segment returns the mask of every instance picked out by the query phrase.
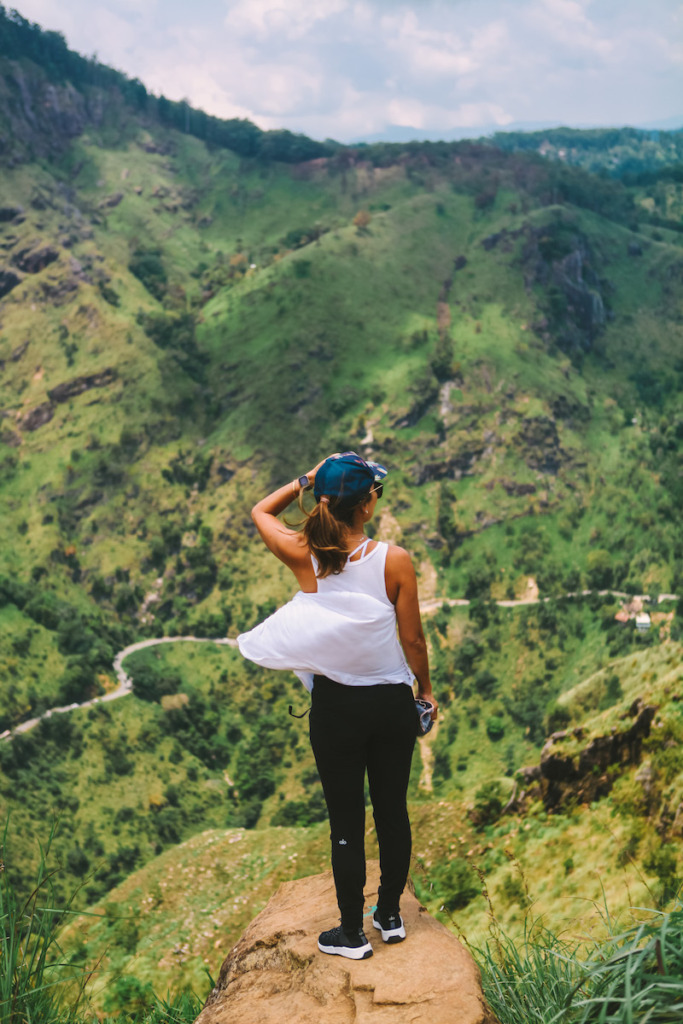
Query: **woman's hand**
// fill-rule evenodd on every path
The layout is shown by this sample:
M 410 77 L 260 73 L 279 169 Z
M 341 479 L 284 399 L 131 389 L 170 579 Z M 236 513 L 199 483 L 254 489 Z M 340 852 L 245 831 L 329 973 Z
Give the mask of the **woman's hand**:
M 318 470 L 328 458 L 334 457 L 334 455 L 326 457 L 319 462 L 314 468 L 308 471 L 307 475 L 311 484 L 314 482 L 316 474 Z M 339 454 L 338 452 L 333 454 Z
M 428 693 L 422 692 L 418 686 L 417 699 L 421 699 L 432 705 L 431 719 L 434 723 L 438 716 L 438 710 L 439 708 L 438 703 L 432 691 Z

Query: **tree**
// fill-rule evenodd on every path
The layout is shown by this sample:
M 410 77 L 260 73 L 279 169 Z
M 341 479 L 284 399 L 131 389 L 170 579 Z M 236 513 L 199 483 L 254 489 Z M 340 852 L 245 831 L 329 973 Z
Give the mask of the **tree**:
M 613 573 L 612 560 L 609 552 L 603 549 L 596 549 L 588 553 L 587 560 L 587 574 L 589 586 L 596 589 L 604 589 L 608 588 L 612 585 L 613 577 Z

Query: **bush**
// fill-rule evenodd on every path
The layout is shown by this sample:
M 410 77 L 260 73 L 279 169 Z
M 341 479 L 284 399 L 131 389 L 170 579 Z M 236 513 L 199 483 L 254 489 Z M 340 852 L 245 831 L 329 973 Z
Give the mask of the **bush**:
M 157 300 L 161 300 L 165 295 L 167 287 L 167 275 L 161 257 L 161 249 L 138 249 L 133 254 L 128 265 L 129 270 Z
M 504 720 L 501 716 L 493 715 L 487 719 L 486 726 L 486 731 L 488 736 L 492 741 L 496 742 L 503 738 L 505 731 L 505 725 Z
M 439 896 L 442 900 L 444 909 L 448 911 L 460 910 L 467 906 L 480 892 L 479 880 L 468 862 L 463 859 L 455 859 L 448 864 L 445 869 L 438 874 L 435 880 L 435 885 Z
M 482 825 L 492 824 L 500 816 L 504 803 L 504 797 L 503 788 L 500 782 L 494 780 L 486 783 L 475 793 L 474 816 L 477 824 Z
M 476 673 L 474 681 L 475 688 L 482 698 L 486 699 L 490 699 L 494 694 L 497 689 L 498 680 L 489 670 L 482 670 Z

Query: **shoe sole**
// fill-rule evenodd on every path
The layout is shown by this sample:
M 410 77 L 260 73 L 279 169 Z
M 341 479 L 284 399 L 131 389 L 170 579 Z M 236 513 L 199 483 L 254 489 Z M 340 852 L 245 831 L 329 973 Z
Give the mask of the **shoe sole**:
M 406 931 L 403 922 L 400 927 L 401 928 L 384 930 L 373 918 L 373 924 L 374 928 L 380 931 L 383 941 L 388 944 L 395 944 L 402 941 L 406 938 Z
M 336 955 L 340 955 L 353 960 L 361 960 L 369 958 L 374 954 L 370 943 L 360 947 L 350 947 L 328 946 L 318 943 L 319 950 L 327 954 Z

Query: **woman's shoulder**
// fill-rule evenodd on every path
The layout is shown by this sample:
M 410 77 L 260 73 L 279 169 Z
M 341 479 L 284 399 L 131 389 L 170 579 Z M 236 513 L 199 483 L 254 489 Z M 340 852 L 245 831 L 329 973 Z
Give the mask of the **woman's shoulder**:
M 387 544 L 386 563 L 387 571 L 391 572 L 402 573 L 410 570 L 414 571 L 412 559 L 408 551 L 400 546 L 392 544 Z

